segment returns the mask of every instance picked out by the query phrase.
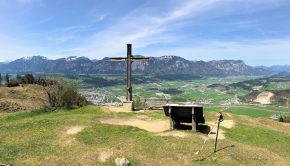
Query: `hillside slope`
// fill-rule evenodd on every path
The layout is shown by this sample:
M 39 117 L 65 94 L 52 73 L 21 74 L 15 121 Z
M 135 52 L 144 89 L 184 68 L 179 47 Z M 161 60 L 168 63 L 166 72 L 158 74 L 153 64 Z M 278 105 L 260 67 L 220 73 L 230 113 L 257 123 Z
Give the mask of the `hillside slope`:
M 228 85 L 234 88 L 242 88 L 246 90 L 250 90 L 250 93 L 240 98 L 244 101 L 248 103 L 272 104 L 289 106 L 290 100 L 290 73 L 284 72 L 270 76 L 256 79 L 255 79 L 243 81 L 235 83 Z
M 16 112 L 22 110 L 33 110 L 43 108 L 47 106 L 49 106 L 48 97 L 48 96 L 43 86 L 38 85 L 34 84 L 26 84 L 28 85 L 23 85 L 15 87 L 0 87 L 0 112 Z
M 155 111 L 150 111 L 138 113 L 110 112 L 107 107 L 99 107 L 91 106 L 69 111 L 55 111 L 21 112 L 9 114 L 0 114 L 0 141 L 1 145 L 0 152 L 0 162 L 3 163 L 17 165 L 112 165 L 115 158 L 120 157 L 126 157 L 134 165 L 288 165 L 290 161 L 290 124 L 279 123 L 265 118 L 254 118 L 227 113 L 224 113 L 225 120 L 234 122 L 234 126 L 228 127 L 224 123 L 221 128 L 224 139 L 220 139 L 218 145 L 218 151 L 213 154 L 214 144 L 214 139 L 209 139 L 202 150 L 196 156 L 195 152 L 201 147 L 206 135 L 202 133 L 193 133 L 189 130 L 177 131 L 186 136 L 181 136 L 178 134 L 167 134 L 173 131 L 166 131 L 159 133 L 153 133 L 139 128 L 126 125 L 116 125 L 102 123 L 100 119 L 114 119 L 119 118 L 148 120 L 160 121 L 168 120 L 163 114 L 163 112 Z M 215 117 L 215 112 L 220 109 L 213 109 L 210 111 L 205 111 L 206 122 L 209 124 L 213 122 Z

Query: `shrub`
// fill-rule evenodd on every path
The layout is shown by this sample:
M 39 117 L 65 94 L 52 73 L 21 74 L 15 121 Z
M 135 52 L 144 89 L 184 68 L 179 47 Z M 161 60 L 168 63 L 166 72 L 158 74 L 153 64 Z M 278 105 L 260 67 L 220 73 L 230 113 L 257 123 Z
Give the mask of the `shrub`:
M 19 85 L 18 81 L 13 80 L 11 81 L 6 85 L 9 87 L 14 87 L 19 86 Z
M 139 110 L 144 109 L 143 105 L 141 101 L 141 97 L 140 96 L 136 96 L 136 99 L 134 105 L 135 109 Z
M 75 88 L 63 80 L 62 79 L 58 79 L 58 80 L 54 78 L 52 79 L 48 79 L 44 77 L 35 77 L 31 74 L 27 74 L 23 76 L 19 75 L 17 75 L 15 80 L 9 80 L 9 76 L 7 73 L 5 77 L 7 84 L 8 87 L 12 87 L 19 86 L 19 84 L 36 84 L 41 86 L 45 89 L 48 96 L 50 107 L 55 108 L 63 108 L 70 109 L 74 107 L 82 107 L 91 104 L 91 103 L 86 100 L 86 98 L 80 95 Z M 0 74 L 0 78 L 2 78 L 1 76 Z
M 280 122 L 290 123 L 290 116 L 284 115 L 280 115 L 279 119 L 277 120 Z
M 23 77 L 22 77 L 19 83 L 22 84 L 33 84 L 34 82 L 34 76 L 31 74 L 27 74 Z
M 55 82 L 53 85 L 46 87 L 46 89 L 49 99 L 50 106 L 56 108 L 62 108 L 71 109 L 75 107 L 82 107 L 91 104 L 91 103 L 87 101 L 85 97 L 81 96 L 74 87 L 66 84 L 65 83 Z
M 69 109 L 73 108 L 73 105 L 77 105 L 79 97 L 79 96 L 76 90 L 72 87 L 68 86 L 64 86 L 62 90 L 59 94 L 59 98 L 61 106 L 66 108 Z
M 284 119 L 282 115 L 281 114 L 278 120 L 280 122 L 284 122 Z

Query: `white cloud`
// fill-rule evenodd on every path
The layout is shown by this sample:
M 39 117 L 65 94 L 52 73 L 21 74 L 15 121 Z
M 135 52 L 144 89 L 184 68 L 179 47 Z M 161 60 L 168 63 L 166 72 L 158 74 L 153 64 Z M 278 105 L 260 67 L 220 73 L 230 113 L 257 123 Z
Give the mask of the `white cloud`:
M 146 51 L 149 46 L 156 44 L 180 44 L 184 41 L 189 42 L 193 40 L 182 34 L 175 32 L 176 29 L 188 26 L 186 22 L 187 20 L 191 21 L 199 17 L 204 17 L 210 19 L 232 15 L 234 13 L 246 13 L 251 15 L 251 12 L 266 10 L 285 4 L 286 0 L 279 0 L 275 1 L 271 0 L 261 1 L 245 1 L 241 0 L 233 1 L 209 0 L 193 0 L 191 1 L 174 1 L 173 8 L 157 8 L 158 12 L 156 14 L 152 6 L 144 6 L 136 9 L 123 18 L 115 25 L 103 31 L 96 33 L 89 41 L 87 45 L 88 51 L 83 53 L 92 58 L 99 58 L 107 56 L 124 56 L 126 50 L 125 43 L 133 43 L 134 51 L 142 51 L 143 54 L 154 56 L 169 55 L 173 54 L 191 59 L 200 59 L 204 60 L 221 59 L 245 59 L 248 63 L 255 64 L 269 63 L 271 59 L 277 59 L 278 56 L 285 59 L 289 59 L 290 53 L 289 47 L 290 39 L 262 39 L 258 40 L 249 38 L 247 42 L 239 41 L 234 39 L 230 42 L 220 41 L 208 38 L 205 38 L 206 42 L 197 46 L 191 45 L 174 47 L 170 48 L 166 47 L 166 50 L 155 51 Z M 264 30 L 256 24 L 254 19 L 236 22 L 238 27 L 250 27 L 261 34 L 265 34 Z M 277 63 L 280 63 L 278 59 Z
M 247 10 L 264 10 L 273 7 L 273 0 L 261 1 L 254 1 L 256 2 L 248 1 L 246 2 L 241 0 L 235 1 L 207 0 L 190 0 L 186 1 L 172 1 L 171 6 L 167 8 L 161 5 L 157 7 L 145 5 L 134 10 L 124 17 L 115 25 L 103 31 L 98 32 L 86 43 L 90 51 L 85 53 L 89 56 L 95 58 L 98 56 L 99 58 L 107 56 L 117 56 L 125 53 L 125 43 L 133 43 L 135 48 L 142 49 L 155 44 L 162 44 L 179 42 L 186 38 L 185 34 L 180 34 L 170 31 L 175 31 L 176 29 L 188 26 L 186 20 L 190 20 L 188 24 L 192 24 L 192 20 L 201 16 L 211 18 L 215 18 L 218 16 L 230 15 L 234 12 L 244 12 L 245 7 L 246 5 Z M 264 34 L 263 30 L 253 22 L 239 22 L 237 26 L 253 26 L 260 33 Z M 284 0 L 279 0 L 274 3 L 277 5 L 281 5 Z M 224 11 L 222 7 L 227 7 L 229 11 Z
M 86 30 L 91 27 L 89 26 L 91 25 L 71 25 L 73 26 L 68 26 L 60 28 L 54 29 L 53 32 L 55 33 L 59 33 L 74 32 L 84 31 Z
M 249 64 L 254 65 L 259 65 L 263 64 L 267 65 L 282 64 L 290 64 L 290 38 L 283 38 L 281 39 L 270 39 L 266 40 L 246 41 L 240 42 L 242 41 L 213 41 L 215 40 L 208 41 L 204 41 L 199 44 L 194 43 L 191 45 L 187 45 L 178 47 L 174 47 L 166 50 L 158 51 L 154 51 L 145 53 L 153 56 L 172 55 L 176 55 L 181 56 L 188 59 L 195 60 L 205 60 L 205 61 L 221 59 L 239 59 L 243 60 Z
M 117 24 L 103 31 L 97 33 L 89 40 L 88 44 L 90 52 L 86 52 L 90 57 L 99 56 L 99 58 L 107 56 L 112 56 L 117 55 L 124 52 L 126 42 L 127 43 L 134 43 L 134 47 L 139 48 L 143 48 L 153 44 L 160 43 L 166 43 L 170 41 L 172 42 L 177 39 L 173 38 L 180 38 L 176 35 L 167 33 L 171 28 L 175 26 L 174 24 L 179 21 L 189 17 L 207 10 L 215 4 L 218 1 L 214 0 L 198 0 L 194 0 L 181 3 L 177 0 L 174 7 L 160 15 L 163 12 L 158 11 L 157 13 L 149 13 L 152 7 L 152 6 L 149 7 L 143 6 L 134 10 L 126 16 L 121 19 Z M 163 10 L 165 9 L 156 8 L 159 10 Z
M 100 22 L 100 21 L 104 20 L 107 15 L 105 14 L 96 14 L 91 16 L 92 18 L 92 23 Z

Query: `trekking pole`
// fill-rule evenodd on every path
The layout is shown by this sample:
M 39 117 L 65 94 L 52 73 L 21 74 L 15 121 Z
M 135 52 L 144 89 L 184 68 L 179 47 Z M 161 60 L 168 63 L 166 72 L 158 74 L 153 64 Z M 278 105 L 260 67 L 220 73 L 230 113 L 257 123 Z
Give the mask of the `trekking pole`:
M 217 145 L 218 141 L 218 135 L 219 131 L 220 123 L 221 122 L 219 118 L 218 123 L 218 125 L 216 135 L 215 147 L 214 152 L 216 152 Z
M 218 135 L 220 124 L 223 120 L 223 116 L 221 112 L 219 112 L 217 120 L 218 123 L 216 135 L 216 139 L 214 152 L 216 152 L 216 150 L 218 139 Z M 211 132 L 214 128 L 214 123 L 207 135 L 207 137 L 204 141 L 200 149 L 196 152 L 195 153 L 196 155 L 200 153 L 199 152 L 203 149 L 205 144 L 208 139 Z

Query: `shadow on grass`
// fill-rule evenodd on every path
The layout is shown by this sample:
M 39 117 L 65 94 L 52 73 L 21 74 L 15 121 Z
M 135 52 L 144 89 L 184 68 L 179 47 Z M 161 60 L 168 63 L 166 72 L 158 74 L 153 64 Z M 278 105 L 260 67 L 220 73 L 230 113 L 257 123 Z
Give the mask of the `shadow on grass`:
M 235 147 L 235 145 L 230 145 L 217 149 L 217 151 L 215 152 L 210 153 L 209 155 L 204 157 L 200 159 L 192 160 L 195 161 L 203 161 L 207 159 L 213 155 L 214 154 L 225 149 Z
M 207 135 L 210 131 L 210 126 L 203 124 L 202 125 L 200 124 L 197 129 L 198 132 L 202 133 Z M 187 124 L 185 124 L 181 123 L 183 124 L 179 124 L 175 126 L 175 129 L 180 130 L 192 130 L 192 126 Z M 213 131 L 210 133 L 214 133 Z
M 208 135 L 209 131 L 210 133 L 211 127 L 210 126 L 203 124 L 204 125 L 199 125 L 198 127 L 198 131 L 204 134 Z M 214 133 L 212 130 L 211 133 Z

